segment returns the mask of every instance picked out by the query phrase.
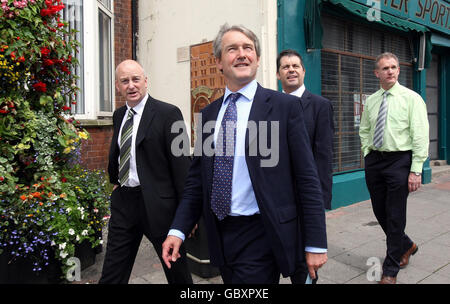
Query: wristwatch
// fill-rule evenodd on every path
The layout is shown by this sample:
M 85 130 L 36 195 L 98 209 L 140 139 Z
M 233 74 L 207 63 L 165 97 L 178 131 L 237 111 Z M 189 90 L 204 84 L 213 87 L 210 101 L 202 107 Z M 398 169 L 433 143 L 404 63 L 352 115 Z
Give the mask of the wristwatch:
M 417 176 L 421 176 L 421 173 L 419 172 L 410 172 L 413 173 Z

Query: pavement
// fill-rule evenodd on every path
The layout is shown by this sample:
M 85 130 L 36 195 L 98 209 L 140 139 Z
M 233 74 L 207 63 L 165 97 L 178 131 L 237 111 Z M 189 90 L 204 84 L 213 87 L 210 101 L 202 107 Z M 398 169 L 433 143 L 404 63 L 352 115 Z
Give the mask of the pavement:
M 397 277 L 397 284 L 450 284 L 450 167 L 441 162 L 436 165 L 432 162 L 432 182 L 421 187 L 418 191 L 410 194 L 408 202 L 406 234 L 419 246 L 418 252 L 411 257 L 409 265 L 400 271 Z M 319 277 L 318 284 L 376 284 L 386 251 L 386 238 L 373 213 L 370 200 L 358 203 L 327 212 L 328 262 L 319 270 Z M 159 259 L 150 242 L 144 236 L 139 250 L 130 279 L 129 284 L 167 284 Z M 102 253 L 97 255 L 95 264 L 81 272 L 81 281 L 77 284 L 96 283 L 100 278 L 106 246 L 105 240 Z M 221 277 L 203 278 L 193 274 L 194 284 L 223 284 Z M 290 279 L 280 277 L 280 284 L 290 284 Z M 107 231 L 104 231 L 104 240 L 107 239 Z

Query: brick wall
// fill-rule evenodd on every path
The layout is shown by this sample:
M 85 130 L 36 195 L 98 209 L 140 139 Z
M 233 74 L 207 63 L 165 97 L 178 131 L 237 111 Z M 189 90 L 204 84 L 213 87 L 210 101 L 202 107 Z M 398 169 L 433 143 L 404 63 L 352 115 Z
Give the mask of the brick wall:
M 114 66 L 116 66 L 122 61 L 126 59 L 132 59 L 132 1 L 128 0 L 114 0 L 114 7 Z M 113 127 L 112 126 L 93 126 L 85 127 L 90 134 L 91 138 L 88 142 L 84 144 L 81 151 L 83 167 L 84 166 L 91 169 L 100 169 L 107 170 L 108 158 L 110 144 L 113 133 Z M 116 93 L 115 105 L 117 109 L 126 103 L 120 95 Z
M 115 0 L 114 3 L 114 13 L 115 17 L 114 28 L 115 33 L 114 46 L 115 52 L 114 56 L 115 60 L 115 67 L 124 60 L 128 59 L 132 59 L 133 54 L 132 51 L 132 35 L 133 37 L 132 28 L 132 1 L 128 0 Z M 125 104 L 125 100 L 118 94 L 116 92 L 116 109 Z

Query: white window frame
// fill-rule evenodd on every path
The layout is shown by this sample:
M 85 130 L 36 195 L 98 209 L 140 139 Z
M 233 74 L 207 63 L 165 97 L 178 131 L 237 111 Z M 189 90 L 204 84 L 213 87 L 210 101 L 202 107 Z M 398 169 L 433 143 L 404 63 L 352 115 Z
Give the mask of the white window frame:
M 111 0 L 111 10 L 107 9 L 102 3 L 96 0 L 87 0 L 83 2 L 83 39 L 84 43 L 83 47 L 84 67 L 84 104 L 85 114 L 75 114 L 75 118 L 79 120 L 97 120 L 104 117 L 112 117 L 115 107 L 115 98 L 114 85 L 115 81 L 114 64 L 114 21 L 113 0 Z M 112 108 L 111 112 L 100 111 L 100 95 L 99 84 L 100 80 L 99 63 L 99 30 L 98 17 L 99 9 L 111 18 L 111 37 L 110 41 L 111 55 L 111 96 Z

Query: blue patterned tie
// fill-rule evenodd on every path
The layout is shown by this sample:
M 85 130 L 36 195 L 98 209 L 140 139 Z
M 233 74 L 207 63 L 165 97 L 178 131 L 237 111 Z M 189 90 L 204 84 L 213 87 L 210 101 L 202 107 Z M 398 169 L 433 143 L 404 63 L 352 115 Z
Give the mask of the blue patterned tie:
M 241 93 L 233 93 L 228 96 L 229 102 L 222 120 L 221 125 L 217 139 L 215 153 L 212 191 L 211 198 L 211 208 L 219 220 L 223 219 L 230 213 L 232 192 L 232 182 L 235 144 L 236 136 L 236 130 L 237 114 L 236 101 L 239 97 Z

